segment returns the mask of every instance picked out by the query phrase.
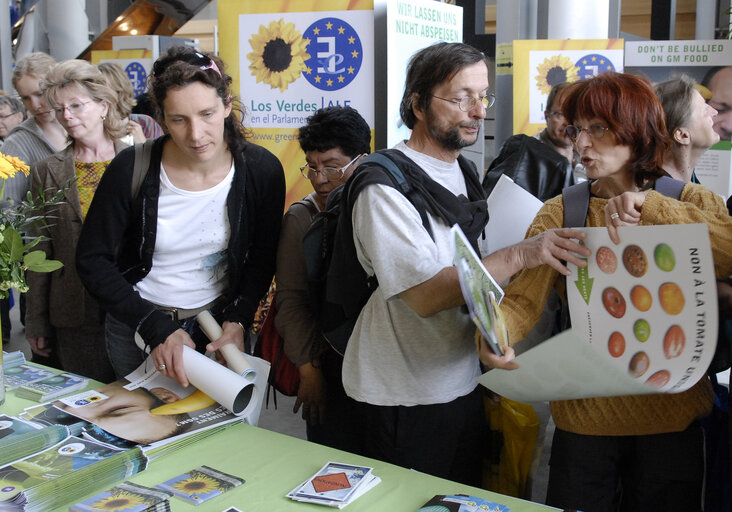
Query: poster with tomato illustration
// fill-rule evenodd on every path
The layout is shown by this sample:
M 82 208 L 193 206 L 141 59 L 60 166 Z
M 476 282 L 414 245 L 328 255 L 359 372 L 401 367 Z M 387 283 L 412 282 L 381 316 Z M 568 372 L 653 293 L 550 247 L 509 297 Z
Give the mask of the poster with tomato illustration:
M 500 394 L 519 401 L 539 401 L 664 392 L 676 393 L 688 389 L 704 376 L 715 351 L 718 325 L 715 275 L 707 227 L 703 224 L 627 227 L 620 230 L 621 244 L 615 245 L 610 239 L 605 228 L 583 228 L 587 233 L 586 245 L 593 251 L 585 267 L 569 266 L 573 274 L 567 278 L 567 294 L 572 328 L 558 335 L 517 357 L 520 368 L 514 371 L 489 372 L 480 378 L 481 383 Z

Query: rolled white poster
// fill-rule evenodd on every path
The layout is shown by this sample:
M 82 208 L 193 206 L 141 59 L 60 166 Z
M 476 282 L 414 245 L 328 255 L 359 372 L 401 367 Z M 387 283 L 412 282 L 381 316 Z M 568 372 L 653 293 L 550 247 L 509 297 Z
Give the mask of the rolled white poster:
M 186 374 L 191 384 L 237 415 L 244 414 L 248 405 L 254 403 L 253 397 L 255 392 L 254 383 L 227 368 L 215 361 L 199 353 L 190 347 L 183 346 L 183 363 Z
M 255 364 L 242 352 L 233 344 L 226 344 L 219 349 L 225 358 L 230 369 L 251 381 L 255 378 L 254 372 Z M 197 320 L 204 334 L 212 341 L 218 339 L 222 334 L 222 329 L 207 309 L 197 315 Z

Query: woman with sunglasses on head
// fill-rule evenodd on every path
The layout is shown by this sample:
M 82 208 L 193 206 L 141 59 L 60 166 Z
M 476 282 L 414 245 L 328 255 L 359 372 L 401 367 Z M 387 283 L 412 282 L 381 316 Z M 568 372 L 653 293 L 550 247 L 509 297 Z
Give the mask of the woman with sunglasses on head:
M 186 47 L 172 47 L 154 63 L 149 86 L 159 120 L 168 135 L 154 141 L 149 164 L 138 192 L 133 194 L 132 187 L 135 153 L 132 147 L 114 159 L 98 190 L 82 232 L 77 255 L 78 270 L 85 286 L 105 309 L 107 350 L 118 379 L 128 374 L 143 362 L 146 353 L 136 345 L 135 338 L 139 335 L 159 371 L 187 386 L 188 381 L 182 363 L 183 346 L 214 351 L 228 342 L 243 350 L 244 333 L 272 279 L 285 195 L 285 180 L 281 163 L 270 152 L 247 141 L 240 120 L 241 113 L 230 91 L 231 77 L 224 73 L 222 60 Z M 222 325 L 223 335 L 209 345 L 195 321 L 196 314 L 208 309 Z
M 704 467 L 703 434 L 698 420 L 710 413 L 713 398 L 709 379 L 703 379 L 685 392 L 554 401 L 550 404 L 556 427 L 551 454 L 547 504 L 560 508 L 582 510 L 587 512 L 653 510 L 688 512 L 701 510 Z M 679 201 L 665 196 L 654 190 L 655 181 L 665 174 L 661 166 L 669 144 L 662 108 L 650 84 L 638 77 L 608 72 L 587 80 L 573 83 L 568 90 L 564 110 L 569 123 L 567 133 L 574 142 L 587 171 L 590 198 L 586 227 L 607 227 L 612 240 L 618 244 L 622 226 L 703 223 L 708 225 L 717 277 L 729 275 L 732 267 L 732 221 L 721 198 L 704 187 L 689 183 L 684 186 Z M 501 306 L 511 340 L 521 340 L 531 329 L 541 314 L 551 289 L 555 286 L 564 296 L 565 280 L 551 267 L 545 265 L 519 273 L 506 288 Z M 535 218 L 526 237 L 563 225 L 564 206 L 562 195 L 546 202 Z M 494 355 L 482 340 L 480 353 L 481 361 L 488 367 L 515 368 L 512 348 L 504 358 Z
M 59 360 L 63 369 L 105 382 L 113 381 L 114 375 L 104 347 L 104 314 L 95 300 L 87 294 L 75 270 L 75 253 L 79 235 L 97 186 L 109 163 L 125 145 L 116 140 L 124 134 L 125 125 L 116 113 L 116 95 L 97 68 L 84 60 L 68 60 L 53 67 L 43 82 L 45 100 L 54 111 L 57 121 L 66 130 L 70 143 L 66 148 L 32 166 L 31 189 L 34 196 L 52 197 L 58 190 L 65 190 L 63 203 L 46 207 L 42 213 L 48 221 L 39 234 L 49 238 L 38 245 L 49 257 L 61 261 L 65 267 L 53 273 L 28 273 L 26 335 L 32 347 L 46 347 L 48 339 L 55 339 Z

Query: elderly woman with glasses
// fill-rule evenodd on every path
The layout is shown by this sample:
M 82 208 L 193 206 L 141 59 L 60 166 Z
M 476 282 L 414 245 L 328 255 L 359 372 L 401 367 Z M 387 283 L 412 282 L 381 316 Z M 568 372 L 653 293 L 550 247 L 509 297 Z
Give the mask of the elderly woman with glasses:
M 34 196 L 44 195 L 48 197 L 63 189 L 65 198 L 62 203 L 46 207 L 42 213 L 49 219 L 40 234 L 48 238 L 38 246 L 47 252 L 47 256 L 61 261 L 65 268 L 49 274 L 28 273 L 26 335 L 32 347 L 46 347 L 49 339 L 55 339 L 60 364 L 64 370 L 88 376 L 107 383 L 115 377 L 104 349 L 104 314 L 95 300 L 86 293 L 75 269 L 75 253 L 80 231 L 100 180 L 111 160 L 125 145 L 116 141 L 124 132 L 124 125 L 114 109 L 117 97 L 97 68 L 84 60 L 68 60 L 53 67 L 43 82 L 45 99 L 68 136 L 70 143 L 66 148 L 32 166 L 31 189 Z
M 560 508 L 593 511 L 641 510 L 690 511 L 701 509 L 704 466 L 704 439 L 698 420 L 710 412 L 713 399 L 711 385 L 706 377 L 685 392 L 554 401 L 550 404 L 556 427 L 551 454 L 547 504 Z M 669 144 L 662 108 L 650 84 L 638 77 L 613 72 L 570 85 L 564 109 L 569 123 L 567 133 L 574 142 L 587 170 L 590 199 L 586 222 L 587 227 L 607 227 L 612 240 L 618 244 L 623 226 L 706 222 L 709 229 L 717 277 L 728 276 L 732 268 L 732 221 L 721 198 L 704 187 L 689 183 L 684 186 L 679 201 L 665 196 L 654 190 L 655 181 L 665 174 L 661 166 Z M 565 291 L 565 280 L 553 268 L 544 265 L 520 272 L 505 289 L 506 294 L 501 304 L 511 340 L 522 340 L 539 318 L 552 288 Z M 565 206 L 561 195 L 546 202 L 528 230 L 527 237 L 561 225 Z M 512 348 L 502 357 L 495 356 L 482 341 L 480 353 L 482 362 L 489 367 L 515 368 Z
M 371 131 L 367 123 L 356 110 L 350 107 L 334 106 L 320 109 L 307 119 L 307 124 L 300 127 L 298 139 L 307 163 L 300 169 L 303 176 L 309 180 L 314 191 L 290 207 L 284 217 L 277 256 L 275 325 L 283 339 L 285 353 L 299 370 L 300 380 L 293 412 L 297 413 L 302 405 L 302 416 L 306 423 L 308 440 L 351 452 L 360 452 L 358 428 L 355 411 L 355 401 L 346 396 L 341 377 L 343 358 L 331 348 L 321 333 L 312 308 L 302 241 L 315 215 L 325 209 L 327 199 L 331 192 L 347 181 L 364 155 L 370 152 Z
M 186 386 L 188 382 L 182 362 L 183 346 L 214 351 L 230 342 L 243 349 L 245 329 L 249 327 L 259 302 L 272 281 L 285 195 L 284 171 L 278 159 L 265 149 L 247 141 L 241 122 L 242 113 L 230 90 L 231 78 L 218 58 L 184 47 L 172 47 L 154 63 L 150 80 L 150 89 L 159 121 L 168 134 L 145 144 L 152 144 L 150 158 L 138 190 L 133 191 L 135 151 L 131 148 L 115 158 L 100 185 L 81 234 L 77 256 L 78 271 L 85 285 L 106 311 L 106 347 L 118 378 L 127 375 L 142 363 L 146 355 L 136 342 L 151 353 L 156 369 Z M 209 345 L 197 324 L 195 315 L 208 309 L 222 325 L 223 335 Z

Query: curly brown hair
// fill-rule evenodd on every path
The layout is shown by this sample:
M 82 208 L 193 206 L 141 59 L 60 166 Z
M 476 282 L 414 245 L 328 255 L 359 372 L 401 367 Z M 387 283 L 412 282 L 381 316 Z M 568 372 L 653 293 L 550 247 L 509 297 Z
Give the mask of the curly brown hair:
M 163 107 L 165 99 L 169 90 L 182 87 L 194 82 L 200 82 L 215 89 L 224 104 L 232 106 L 231 114 L 224 120 L 224 139 L 231 153 L 241 153 L 246 147 L 247 132 L 242 125 L 245 112 L 238 99 L 231 95 L 231 88 L 232 79 L 225 71 L 225 64 L 221 59 L 205 52 L 200 52 L 192 48 L 184 46 L 173 46 L 168 49 L 166 53 L 158 58 L 154 64 L 149 80 L 149 86 L 158 121 L 164 126 L 164 114 Z

